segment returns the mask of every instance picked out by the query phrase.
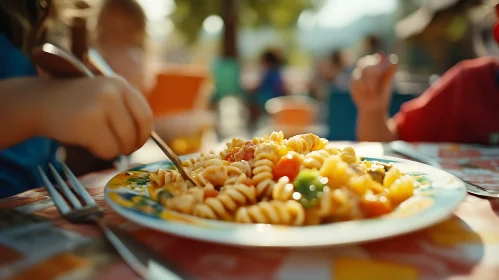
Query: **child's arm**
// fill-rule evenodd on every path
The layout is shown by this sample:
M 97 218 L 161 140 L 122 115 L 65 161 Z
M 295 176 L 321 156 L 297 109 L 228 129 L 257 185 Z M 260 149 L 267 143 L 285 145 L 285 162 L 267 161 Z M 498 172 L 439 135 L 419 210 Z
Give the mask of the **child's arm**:
M 149 136 L 152 128 L 152 113 L 144 97 L 126 83 L 123 79 L 102 77 L 88 78 L 61 80 L 45 78 L 22 78 L 0 81 L 0 128 L 2 132 L 0 139 L 0 148 L 5 148 L 34 136 L 44 136 L 65 143 L 83 146 L 91 151 L 96 155 L 105 159 L 109 159 L 121 154 L 129 154 L 142 146 Z
M 391 83 L 396 70 L 396 64 L 385 58 L 382 59 L 379 55 L 365 57 L 360 60 L 353 74 L 351 86 L 351 91 L 352 97 L 357 107 L 357 141 L 368 141 L 389 142 L 397 139 L 396 127 L 388 116 L 388 112 L 391 95 Z
M 0 139 L 0 148 L 2 149 L 23 141 L 37 134 L 36 117 L 39 116 L 40 108 L 36 99 L 36 96 L 32 96 L 34 91 L 39 87 L 40 79 L 26 78 L 21 78 L 17 79 L 9 79 L 0 81 L 0 128 L 2 132 Z
M 356 131 L 357 137 L 357 141 L 384 142 L 389 142 L 397 140 L 397 134 L 396 127 L 392 119 L 388 119 L 388 114 L 385 112 L 367 112 L 360 110 L 357 115 L 357 126 Z

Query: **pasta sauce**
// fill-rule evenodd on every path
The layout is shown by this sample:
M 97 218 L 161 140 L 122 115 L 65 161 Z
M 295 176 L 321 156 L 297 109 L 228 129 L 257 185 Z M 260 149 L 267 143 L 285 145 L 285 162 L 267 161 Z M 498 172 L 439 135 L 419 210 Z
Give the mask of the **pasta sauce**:
M 226 155 L 225 154 L 224 160 L 226 160 L 230 162 L 242 161 L 242 160 L 246 161 L 250 161 L 254 159 L 254 155 L 256 144 L 251 141 L 246 141 L 243 147 L 236 147 Z

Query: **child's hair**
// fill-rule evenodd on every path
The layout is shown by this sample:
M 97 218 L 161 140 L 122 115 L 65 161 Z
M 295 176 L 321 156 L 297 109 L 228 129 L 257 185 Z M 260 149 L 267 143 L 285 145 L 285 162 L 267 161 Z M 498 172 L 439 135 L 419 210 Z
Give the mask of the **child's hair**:
M 97 20 L 97 27 L 101 26 L 103 19 L 108 16 L 109 13 L 113 11 L 119 11 L 127 15 L 135 24 L 137 28 L 141 33 L 141 41 L 139 47 L 144 48 L 146 36 L 146 30 L 147 18 L 143 9 L 139 3 L 135 0 L 104 0 Z
M 22 50 L 26 53 L 29 53 L 32 48 L 43 40 L 45 35 L 44 22 L 45 24 L 47 18 L 55 13 L 55 8 L 51 0 L 2 0 L 0 3 L 0 33 L 7 37 L 14 45 Z
M 382 40 L 380 37 L 380 36 L 373 34 L 368 34 L 365 38 L 365 42 L 367 46 L 369 52 L 374 53 L 381 51 L 382 47 Z
M 283 58 L 281 53 L 278 49 L 270 48 L 264 51 L 261 56 L 260 60 L 273 68 L 278 68 L 282 67 L 285 63 L 284 58 Z
M 343 67 L 345 66 L 344 55 L 342 50 L 340 49 L 335 49 L 330 55 L 330 62 L 334 65 L 341 67 Z

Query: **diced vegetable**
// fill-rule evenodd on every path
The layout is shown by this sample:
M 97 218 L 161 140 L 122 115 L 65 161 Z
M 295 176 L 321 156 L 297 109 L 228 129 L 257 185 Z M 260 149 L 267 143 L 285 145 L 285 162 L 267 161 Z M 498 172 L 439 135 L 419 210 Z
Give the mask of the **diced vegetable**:
M 318 203 L 318 198 L 320 193 L 324 191 L 325 184 L 327 184 L 327 178 L 320 176 L 319 172 L 315 170 L 303 170 L 297 175 L 293 184 L 294 186 L 295 193 L 293 194 L 293 198 L 298 201 L 306 208 L 312 207 Z
M 383 165 L 376 163 L 372 165 L 368 171 L 369 175 L 373 178 L 373 180 L 381 184 L 383 183 L 383 181 L 385 174 L 385 169 Z
M 340 155 L 342 160 L 349 164 L 353 164 L 357 162 L 357 157 L 355 151 L 352 147 L 345 147 Z
M 389 187 L 391 201 L 394 205 L 398 205 L 412 196 L 413 196 L 414 189 L 415 185 L 415 180 L 411 177 L 405 176 L 398 179 Z
M 331 156 L 325 160 L 322 166 L 319 171 L 321 175 L 328 178 L 328 186 L 334 189 L 339 188 L 347 184 L 350 178 L 354 177 L 356 174 L 354 170 L 345 162 L 338 156 Z
M 149 178 L 148 176 L 145 176 L 141 177 L 134 177 L 127 179 L 128 183 L 135 183 L 137 185 L 145 185 L 149 183 Z
M 280 146 L 279 150 L 279 154 L 280 156 L 284 156 L 289 153 L 290 150 L 285 146 Z
M 160 204 L 165 205 L 166 205 L 166 200 L 174 197 L 172 193 L 168 190 L 164 188 L 160 190 L 159 190 L 157 194 L 157 202 L 158 200 Z
M 349 185 L 352 190 L 353 191 L 360 196 L 364 195 L 370 188 L 370 186 L 374 184 L 374 182 L 368 175 L 365 175 L 361 176 L 350 178 Z
M 274 168 L 273 173 L 274 179 L 277 180 L 282 177 L 286 176 L 291 180 L 289 181 L 293 181 L 300 171 L 300 167 L 301 163 L 298 157 L 292 153 L 288 153 L 287 155 L 283 157 L 279 160 Z
M 360 202 L 360 206 L 366 217 L 369 218 L 378 217 L 385 214 L 390 213 L 393 209 L 390 199 L 386 195 L 382 194 L 378 194 L 374 195 L 375 194 L 368 193 L 362 198 Z
M 399 170 L 395 168 L 391 168 L 391 169 L 387 171 L 384 177 L 383 181 L 383 185 L 385 188 L 389 188 L 400 176 L 400 174 Z
M 246 141 L 243 147 L 236 147 L 232 149 L 229 153 L 227 153 L 223 159 L 230 162 L 234 162 L 243 160 L 248 161 L 252 160 L 254 157 L 255 144 L 251 141 Z

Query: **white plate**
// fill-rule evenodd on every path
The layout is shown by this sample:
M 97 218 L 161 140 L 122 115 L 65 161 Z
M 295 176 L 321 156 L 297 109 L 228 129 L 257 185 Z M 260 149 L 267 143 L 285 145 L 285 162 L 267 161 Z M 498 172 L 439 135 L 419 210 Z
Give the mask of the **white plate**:
M 127 181 L 130 177 L 121 173 L 115 176 L 107 185 L 105 191 L 105 199 L 113 209 L 124 217 L 140 225 L 180 236 L 217 243 L 245 246 L 286 247 L 310 247 L 340 245 L 370 241 L 386 238 L 411 232 L 430 226 L 449 217 L 454 209 L 458 206 L 465 197 L 466 191 L 464 184 L 451 174 L 427 165 L 393 157 L 365 158 L 364 159 L 391 162 L 402 171 L 410 173 L 426 183 L 416 191 L 414 196 L 397 207 L 394 212 L 379 218 L 300 227 L 278 226 L 263 224 L 242 224 L 208 220 L 167 210 L 149 198 L 146 187 L 138 186 L 133 187 Z M 146 171 L 154 171 L 160 168 L 169 168 L 172 164 L 168 160 L 138 167 L 131 170 L 136 176 L 147 174 Z

